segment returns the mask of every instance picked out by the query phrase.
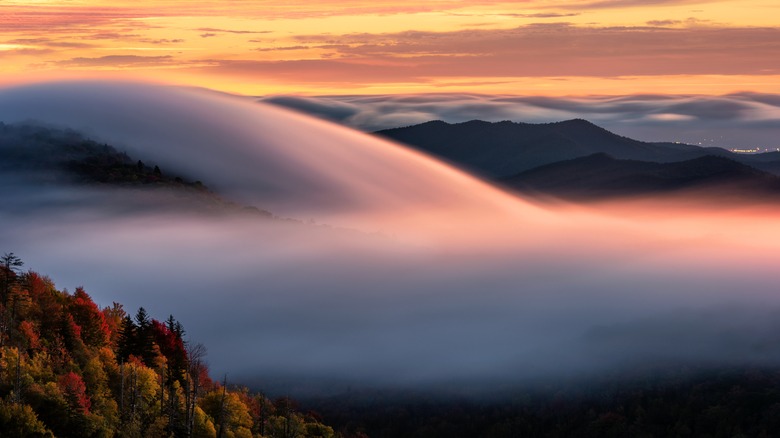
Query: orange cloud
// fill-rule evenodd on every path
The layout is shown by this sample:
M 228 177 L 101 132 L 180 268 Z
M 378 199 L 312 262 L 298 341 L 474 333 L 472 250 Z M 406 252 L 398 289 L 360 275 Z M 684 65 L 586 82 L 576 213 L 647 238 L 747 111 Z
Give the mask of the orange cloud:
M 711 3 L 711 0 L 601 0 L 591 1 L 587 0 L 581 2 L 558 5 L 556 7 L 574 8 L 583 9 L 599 9 L 618 8 L 641 7 L 655 6 L 673 4 L 671 5 L 688 4 L 694 4 Z
M 689 0 L 677 1 L 665 0 L 475 1 L 458 0 L 433 2 L 379 0 L 371 3 L 360 0 L 304 2 L 295 5 L 279 0 L 215 2 L 164 0 L 144 2 L 85 0 L 78 2 L 53 2 L 32 6 L 17 2 L 0 4 L 0 82 L 39 75 L 55 78 L 77 74 L 116 74 L 131 66 L 134 75 L 246 93 L 258 93 L 272 87 L 314 94 L 349 91 L 357 87 L 368 87 L 419 92 L 421 87 L 484 91 L 529 84 L 558 92 L 575 81 L 610 81 L 609 89 L 618 89 L 620 80 L 651 90 L 664 81 L 670 86 L 684 76 L 685 85 L 715 88 L 728 81 L 730 90 L 768 91 L 765 78 L 780 74 L 780 24 L 770 21 L 771 11 L 760 0 Z
M 117 24 L 120 20 L 124 20 L 158 15 L 142 9 L 114 8 L 108 8 L 44 7 L 0 6 L 0 28 L 2 33 L 17 32 L 56 33 L 64 31 L 75 31 L 82 30 L 86 27 L 94 27 Z M 141 23 L 132 23 L 133 26 L 137 26 Z
M 291 48 L 317 47 L 334 51 L 337 56 L 333 59 L 293 59 L 284 61 L 242 60 L 215 60 L 209 70 L 234 74 L 276 74 L 302 81 L 343 82 L 347 79 L 354 82 L 389 81 L 419 81 L 434 77 L 483 77 L 586 76 L 668 75 L 719 74 L 724 75 L 749 74 L 753 75 L 780 74 L 780 58 L 772 55 L 780 52 L 780 30 L 772 28 L 743 28 L 663 29 L 646 27 L 628 28 L 585 28 L 562 24 L 544 25 L 540 24 L 505 30 L 468 30 L 445 33 L 413 31 L 393 34 L 309 35 L 295 38 L 304 45 Z
M 76 67 L 111 67 L 122 68 L 143 66 L 145 67 L 163 65 L 171 65 L 174 61 L 173 57 L 168 55 L 160 56 L 117 55 L 108 55 L 103 57 L 91 58 L 79 57 L 57 62 L 61 65 Z

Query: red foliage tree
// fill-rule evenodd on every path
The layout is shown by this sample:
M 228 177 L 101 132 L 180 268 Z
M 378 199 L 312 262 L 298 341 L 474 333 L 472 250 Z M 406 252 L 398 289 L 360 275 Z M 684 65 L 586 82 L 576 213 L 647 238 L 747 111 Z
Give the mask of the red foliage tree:
M 159 346 L 160 351 L 166 358 L 168 362 L 168 379 L 178 380 L 183 383 L 188 361 L 186 349 L 182 337 L 182 330 L 180 324 L 176 322 L 172 315 L 165 324 L 155 320 L 152 321 L 152 331 L 155 343 Z
M 110 338 L 111 332 L 109 325 L 106 321 L 105 316 L 82 287 L 78 287 L 73 296 L 71 302 L 71 311 L 75 322 L 81 329 L 81 337 L 86 345 L 99 347 L 105 345 Z
M 43 339 L 53 342 L 56 335 L 60 333 L 60 326 L 63 319 L 63 301 L 62 294 L 55 290 L 51 280 L 32 271 L 26 273 L 25 286 L 32 301 L 31 307 L 28 313 L 30 318 L 38 321 L 38 331 Z
M 152 320 L 152 329 L 154 340 L 160 348 L 160 352 L 167 357 L 171 356 L 172 353 L 179 349 L 179 340 L 174 333 L 166 327 L 166 325 L 156 320 Z M 183 344 L 181 344 L 181 348 L 183 349 Z
M 35 272 L 31 271 L 26 274 L 26 283 L 25 285 L 30 294 L 30 295 L 34 302 L 38 302 L 44 299 L 46 294 L 50 292 L 49 284 L 47 283 L 47 279 Z
M 27 348 L 31 350 L 36 350 L 41 347 L 40 342 L 40 337 L 38 333 L 33 324 L 29 321 L 22 321 L 19 325 L 19 331 L 22 336 L 26 339 L 27 343 Z
M 87 414 L 91 406 L 91 401 L 89 397 L 86 393 L 86 385 L 80 376 L 73 372 L 68 372 L 68 373 L 60 377 L 58 381 L 58 386 L 65 396 L 70 406 L 73 410 L 83 414 Z

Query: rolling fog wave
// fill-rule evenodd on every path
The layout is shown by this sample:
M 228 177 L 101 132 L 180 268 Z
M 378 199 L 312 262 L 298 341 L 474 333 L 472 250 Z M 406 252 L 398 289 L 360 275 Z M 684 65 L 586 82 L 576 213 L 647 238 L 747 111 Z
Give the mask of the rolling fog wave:
M 203 181 L 228 198 L 315 223 L 200 216 L 173 212 L 133 211 L 111 208 L 124 197 L 104 189 L 19 183 L 1 194 L 0 250 L 20 254 L 32 269 L 51 275 L 60 287 L 84 286 L 101 305 L 122 301 L 131 312 L 143 305 L 159 320 L 174 312 L 194 341 L 206 344 L 214 371 L 260 383 L 290 379 L 382 385 L 423 385 L 454 381 L 514 382 L 598 373 L 638 364 L 713 365 L 777 364 L 780 360 L 780 297 L 774 292 L 780 276 L 776 266 L 780 252 L 775 210 L 689 208 L 652 200 L 590 208 L 571 206 L 541 207 L 504 193 L 457 170 L 393 144 L 284 110 L 202 90 L 136 84 L 80 82 L 45 84 L 0 90 L 0 120 L 7 123 L 30 120 L 73 128 L 127 151 L 130 155 Z

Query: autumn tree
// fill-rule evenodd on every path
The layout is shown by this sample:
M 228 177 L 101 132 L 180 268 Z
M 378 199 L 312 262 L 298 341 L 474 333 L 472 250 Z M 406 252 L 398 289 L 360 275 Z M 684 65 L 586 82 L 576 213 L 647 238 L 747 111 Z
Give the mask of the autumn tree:
M 132 437 L 132 430 L 140 433 L 153 423 L 158 415 L 157 402 L 160 389 L 158 376 L 151 368 L 147 367 L 137 358 L 133 357 L 129 362 L 122 364 L 121 381 L 122 392 L 120 401 L 122 421 L 122 428 Z
M 182 336 L 184 332 L 180 323 L 173 318 L 171 314 L 165 324 L 155 320 L 152 321 L 152 330 L 154 342 L 158 345 L 160 352 L 167 358 L 167 376 L 168 380 L 173 381 L 183 382 L 187 364 L 187 354 Z
M 19 270 L 24 264 L 22 260 L 12 252 L 0 256 L 0 290 L 2 293 L 0 304 L 5 305 L 12 285 L 16 282 Z
M 39 419 L 32 407 L 28 405 L 12 404 L 0 399 L 0 430 L 4 436 L 24 438 L 54 438 L 54 436 Z
M 201 405 L 205 413 L 215 420 L 217 431 L 217 437 L 226 438 L 252 437 L 251 428 L 253 423 L 248 408 L 242 401 L 239 395 L 234 392 L 228 392 L 224 386 L 215 389 L 204 395 Z
M 127 315 L 122 304 L 121 303 L 113 302 L 111 307 L 105 307 L 102 312 L 110 333 L 109 341 L 113 347 L 117 347 L 119 335 L 122 329 L 123 321 Z
M 187 369 L 187 355 L 182 337 L 184 332 L 181 324 L 171 314 L 165 324 L 152 319 L 152 329 L 154 336 L 154 340 L 160 352 L 165 358 L 165 367 L 162 371 L 164 388 L 167 393 L 161 401 L 161 406 L 168 417 L 168 430 L 179 435 L 184 435 L 187 429 L 186 414 L 186 403 L 179 403 L 179 394 L 185 387 L 185 376 Z
M 58 384 L 70 407 L 74 411 L 83 414 L 87 414 L 91 405 L 91 401 L 89 397 L 86 393 L 86 386 L 81 376 L 73 372 L 69 372 L 59 378 Z
M 207 351 L 203 344 L 198 343 L 193 345 L 188 345 L 187 350 L 188 364 L 185 385 L 185 407 L 186 429 L 186 436 L 193 436 L 196 427 L 196 423 L 199 397 L 201 393 L 208 382 L 208 369 L 205 362 L 205 358 Z
M 64 346 L 71 355 L 75 358 L 83 358 L 86 353 L 85 349 L 86 347 L 81 337 L 82 331 L 81 326 L 77 324 L 72 313 L 64 312 L 62 314 L 59 322 L 58 331 L 64 343 Z
M 34 272 L 27 272 L 24 277 L 24 288 L 28 291 L 31 301 L 34 305 L 30 306 L 28 313 L 28 317 L 36 322 L 38 333 L 40 333 L 42 342 L 49 344 L 56 342 L 54 339 L 58 334 L 58 330 L 59 324 L 62 318 L 62 314 L 66 307 L 67 299 L 65 296 L 57 291 L 52 281 L 48 277 L 42 276 Z
M 71 303 L 71 311 L 73 315 L 75 323 L 79 325 L 81 329 L 81 337 L 86 345 L 94 347 L 100 347 L 104 345 L 108 342 L 110 335 L 109 328 L 104 315 L 99 309 L 82 287 L 78 287 L 73 295 Z

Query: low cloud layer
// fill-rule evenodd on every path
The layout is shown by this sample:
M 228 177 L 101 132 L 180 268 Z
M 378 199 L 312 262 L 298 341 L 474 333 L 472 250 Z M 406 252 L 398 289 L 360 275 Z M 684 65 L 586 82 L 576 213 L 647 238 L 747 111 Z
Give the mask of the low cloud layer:
M 572 97 L 512 96 L 491 96 L 472 94 L 443 94 L 304 97 L 300 96 L 270 96 L 260 100 L 283 106 L 365 131 L 372 131 L 405 126 L 436 120 L 457 123 L 476 119 L 490 121 L 508 120 L 531 123 L 544 123 L 577 118 L 584 118 L 619 134 L 646 141 L 674 141 L 729 148 L 780 148 L 780 96 L 772 94 L 742 93 L 720 96 L 653 95 Z
M 134 157 L 159 161 L 164 167 L 211 183 L 226 196 L 312 217 L 316 223 L 350 223 L 352 232 L 307 223 L 208 217 L 149 211 L 118 211 L 110 206 L 123 205 L 126 194 L 21 181 L 0 194 L 2 204 L 25 206 L 0 210 L 0 251 L 14 251 L 29 267 L 51 275 L 60 287 L 84 286 L 101 305 L 122 301 L 131 312 L 143 305 L 159 320 L 174 312 L 193 341 L 206 343 L 213 371 L 255 383 L 308 381 L 322 388 L 332 379 L 356 385 L 423 386 L 448 382 L 526 382 L 540 379 L 593 375 L 640 364 L 719 366 L 780 363 L 776 259 L 779 253 L 775 212 L 696 210 L 649 202 L 611 205 L 598 212 L 572 207 L 542 208 L 502 193 L 466 175 L 382 141 L 274 107 L 206 92 L 129 84 L 73 83 L 0 90 L 0 121 L 36 120 L 76 128 L 127 150 Z

